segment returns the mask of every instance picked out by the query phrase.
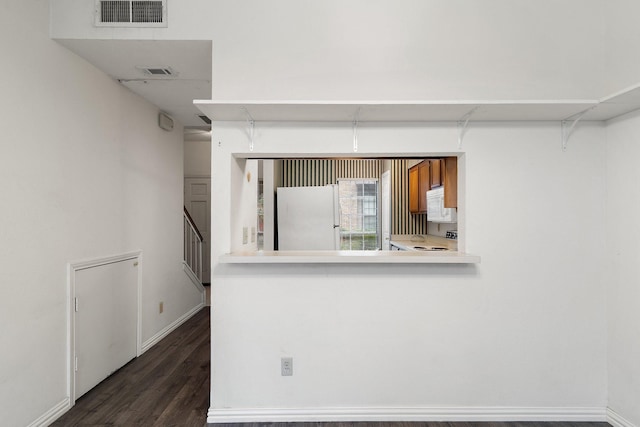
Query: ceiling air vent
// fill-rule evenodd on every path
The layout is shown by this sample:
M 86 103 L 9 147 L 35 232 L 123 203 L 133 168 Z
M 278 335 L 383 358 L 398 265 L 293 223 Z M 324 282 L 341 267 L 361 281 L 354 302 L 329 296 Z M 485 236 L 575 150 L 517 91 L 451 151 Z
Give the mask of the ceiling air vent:
M 204 122 L 209 125 L 211 125 L 211 121 L 208 116 L 204 115 L 198 115 L 199 118 Z
M 115 1 L 105 0 L 96 0 L 95 7 L 95 26 L 102 26 L 141 27 L 167 27 L 166 0 Z
M 159 78 L 175 78 L 180 74 L 172 68 L 168 66 L 136 66 L 135 68 L 145 75 L 145 76 Z
M 171 76 L 175 75 L 175 74 L 171 68 L 165 68 L 160 67 L 156 68 L 142 68 L 142 71 L 146 74 L 156 76 Z

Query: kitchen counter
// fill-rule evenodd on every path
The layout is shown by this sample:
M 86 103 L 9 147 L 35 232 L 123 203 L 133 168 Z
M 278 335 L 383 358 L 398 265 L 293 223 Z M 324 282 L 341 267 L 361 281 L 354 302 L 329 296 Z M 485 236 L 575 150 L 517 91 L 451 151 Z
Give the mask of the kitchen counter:
M 224 264 L 345 264 L 470 264 L 480 263 L 480 256 L 452 251 L 411 251 L 268 251 L 236 252 L 220 256 L 219 261 Z
M 353 251 L 325 250 L 267 251 L 247 251 L 225 254 L 219 257 L 219 262 L 223 264 L 376 264 L 471 264 L 480 263 L 480 256 L 464 253 L 457 251 L 457 240 L 452 240 L 437 236 L 427 235 L 394 235 L 389 243 L 401 250 Z M 414 249 L 415 246 L 432 246 L 449 248 L 448 250 L 430 251 Z
M 402 251 L 418 251 L 420 250 L 414 248 L 415 246 L 428 247 L 446 247 L 448 251 L 437 251 L 446 253 L 452 251 L 457 251 L 457 240 L 452 240 L 437 236 L 428 235 L 410 236 L 398 235 L 400 236 L 393 236 L 390 242 L 391 245 L 394 246 Z M 431 252 L 429 251 L 421 251 L 419 252 Z

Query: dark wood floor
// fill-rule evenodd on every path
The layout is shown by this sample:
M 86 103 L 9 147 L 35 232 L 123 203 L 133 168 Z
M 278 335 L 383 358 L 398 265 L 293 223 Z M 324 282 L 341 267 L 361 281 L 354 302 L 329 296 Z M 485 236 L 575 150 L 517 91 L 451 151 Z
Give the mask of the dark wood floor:
M 209 406 L 210 382 L 210 306 L 203 309 L 141 356 L 126 365 L 86 394 L 77 400 L 75 406 L 52 425 L 59 426 L 192 426 L 202 427 L 206 425 L 206 414 Z

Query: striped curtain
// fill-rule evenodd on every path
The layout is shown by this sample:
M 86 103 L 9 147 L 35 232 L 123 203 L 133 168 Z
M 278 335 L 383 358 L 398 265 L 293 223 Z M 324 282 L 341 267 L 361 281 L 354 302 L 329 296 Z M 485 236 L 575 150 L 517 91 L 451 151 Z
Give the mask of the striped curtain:
M 411 214 L 409 211 L 409 185 L 408 170 L 409 168 L 407 159 L 391 159 L 391 183 L 392 193 L 391 202 L 392 210 L 391 219 L 392 223 L 391 228 L 391 233 L 400 235 L 427 234 L 427 214 Z
M 350 178 L 374 178 L 379 179 L 382 173 L 383 161 L 375 159 L 286 159 L 283 160 L 282 175 L 282 182 L 284 187 L 308 186 L 322 186 L 330 184 L 337 184 L 337 179 Z

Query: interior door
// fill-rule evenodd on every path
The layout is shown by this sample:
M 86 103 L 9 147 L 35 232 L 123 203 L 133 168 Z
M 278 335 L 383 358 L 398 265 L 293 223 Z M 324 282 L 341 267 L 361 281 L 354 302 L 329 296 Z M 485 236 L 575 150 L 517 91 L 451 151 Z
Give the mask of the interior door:
M 137 258 L 97 266 L 75 271 L 74 316 L 76 370 L 75 375 L 75 400 L 80 397 L 137 355 L 138 311 L 138 265 Z
M 210 283 L 210 237 L 211 193 L 210 186 L 211 182 L 210 178 L 185 178 L 184 203 L 191 216 L 203 237 L 202 252 L 202 283 Z

